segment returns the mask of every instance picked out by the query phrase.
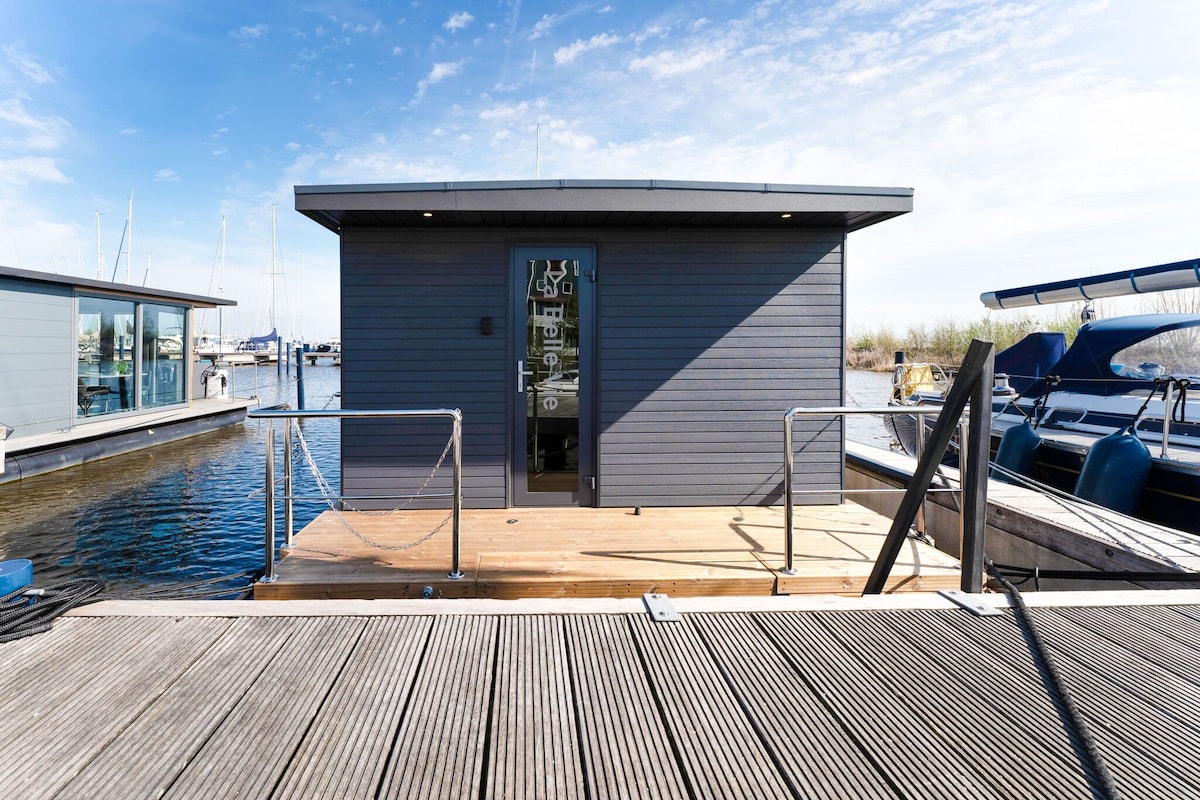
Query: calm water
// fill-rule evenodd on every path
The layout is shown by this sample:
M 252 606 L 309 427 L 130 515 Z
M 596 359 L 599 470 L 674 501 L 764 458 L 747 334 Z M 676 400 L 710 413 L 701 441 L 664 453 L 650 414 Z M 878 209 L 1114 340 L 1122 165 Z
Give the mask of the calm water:
M 891 372 L 847 371 L 846 386 L 846 405 L 863 408 L 886 406 L 891 388 Z M 889 448 L 894 438 L 885 429 L 882 416 L 852 415 L 847 417 L 847 438 L 853 441 L 868 444 L 885 449 Z
M 0 485 L 0 559 L 29 558 L 34 562 L 36 584 L 43 585 L 78 577 L 99 578 L 115 591 L 194 581 L 260 569 L 263 561 L 263 498 L 266 422 L 248 419 L 245 423 L 208 434 L 10 484 Z M 257 395 L 265 405 L 286 401 L 295 406 L 295 375 L 278 380 L 275 367 L 234 367 L 233 386 L 237 396 Z M 336 420 L 307 420 L 303 430 L 322 472 L 336 489 L 339 484 L 339 427 Z M 320 366 L 304 369 L 307 408 L 339 408 L 340 367 Z M 847 375 L 847 404 L 866 407 L 885 404 L 890 384 L 889 374 L 852 371 Z M 849 439 L 887 448 L 891 440 L 878 417 L 851 416 L 846 424 Z M 294 469 L 296 494 L 317 495 L 318 489 L 296 446 Z M 318 501 L 296 502 L 295 526 L 298 531 L 326 507 Z
M 247 419 L 244 423 L 207 434 L 0 486 L 0 558 L 29 558 L 34 562 L 35 584 L 42 585 L 79 577 L 99 578 L 116 592 L 150 585 L 190 582 L 262 568 L 264 544 L 264 469 L 267 422 Z M 295 375 L 278 380 L 275 366 L 232 368 L 233 389 L 238 397 L 257 395 L 265 405 L 288 401 L 295 407 Z M 323 473 L 335 487 L 339 485 L 339 427 L 336 420 L 307 420 L 303 432 Z M 330 366 L 304 367 L 304 386 L 307 408 L 339 407 L 340 368 Z M 318 494 L 310 473 L 298 454 L 293 468 L 298 494 Z M 318 501 L 296 502 L 296 529 L 312 520 L 324 506 Z

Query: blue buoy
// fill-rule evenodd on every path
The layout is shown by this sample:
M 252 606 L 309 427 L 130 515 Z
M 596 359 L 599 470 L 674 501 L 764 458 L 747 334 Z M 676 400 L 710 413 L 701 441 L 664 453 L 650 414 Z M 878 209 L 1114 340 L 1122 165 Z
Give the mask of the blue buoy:
M 1148 449 L 1128 428 L 1099 439 L 1088 452 L 1077 481 L 1074 494 L 1080 498 L 1126 514 L 1131 514 L 1136 510 L 1151 467 L 1151 457 Z
M 32 562 L 26 558 L 0 562 L 0 597 L 6 596 L 31 585 L 33 581 L 33 575 Z
M 1041 443 L 1041 437 L 1027 420 L 1020 425 L 1009 428 L 1002 436 L 995 459 L 997 465 L 1017 474 L 1028 477 L 1032 476 L 1037 451 Z M 1012 482 L 1010 477 L 993 469 L 991 477 L 1000 480 Z

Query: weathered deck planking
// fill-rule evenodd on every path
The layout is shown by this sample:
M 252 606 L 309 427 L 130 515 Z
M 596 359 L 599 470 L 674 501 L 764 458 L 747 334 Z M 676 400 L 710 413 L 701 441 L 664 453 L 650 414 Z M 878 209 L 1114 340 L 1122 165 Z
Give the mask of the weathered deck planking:
M 799 598 L 761 598 L 759 610 L 712 611 L 714 601 L 676 600 L 683 621 L 658 623 L 645 614 L 589 611 L 590 600 L 548 614 L 540 604 L 514 603 L 509 613 L 486 613 L 470 601 L 437 601 L 391 610 L 360 604 L 301 604 L 227 603 L 160 605 L 148 616 L 117 616 L 124 604 L 78 610 L 46 633 L 0 646 L 1 702 L 12 732 L 0 750 L 0 796 L 29 798 L 243 797 L 248 798 L 693 798 L 961 798 L 1030 797 L 1071 800 L 1101 796 L 1012 612 L 979 619 L 935 596 L 839 602 L 840 610 L 799 607 Z M 1142 605 L 1097 604 L 1096 596 L 1030 596 L 1037 625 L 1117 784 L 1126 799 L 1200 796 L 1200 591 L 1145 594 L 1113 593 L 1112 598 Z
M 440 596 L 512 599 L 535 597 L 636 597 L 648 592 L 679 596 L 759 596 L 813 593 L 861 594 L 892 521 L 859 505 L 849 502 L 841 505 L 796 507 L 795 575 L 785 575 L 783 509 L 762 507 L 604 509 L 594 508 L 533 508 L 463 511 L 460 581 L 446 578 L 451 563 L 450 528 L 445 525 L 435 537 L 412 548 L 397 549 L 422 538 L 446 519 L 445 511 L 406 511 L 389 514 L 323 513 L 296 535 L 294 546 L 279 563 L 277 581 L 255 587 L 258 599 L 390 598 L 419 597 L 427 586 Z M 961 574 L 957 561 L 923 542 L 909 540 L 887 582 L 886 591 L 927 591 L 960 586 Z

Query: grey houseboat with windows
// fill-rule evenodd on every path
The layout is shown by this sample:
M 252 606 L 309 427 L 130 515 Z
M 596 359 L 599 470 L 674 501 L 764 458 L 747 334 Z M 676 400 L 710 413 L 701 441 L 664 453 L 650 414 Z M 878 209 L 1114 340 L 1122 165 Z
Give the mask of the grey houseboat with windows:
M 193 309 L 235 305 L 234 301 L 0 266 L 0 426 L 0 483 L 188 434 L 244 417 L 245 406 L 239 408 L 240 415 L 192 408 L 200 387 L 193 370 L 191 335 Z M 133 439 L 127 433 L 152 420 L 157 434 Z M 162 412 L 178 412 L 176 425 Z
M 342 404 L 347 409 L 461 408 L 464 415 L 464 504 L 478 509 L 524 506 L 691 506 L 772 504 L 782 498 L 782 414 L 793 405 L 839 405 L 843 394 L 844 293 L 847 234 L 912 210 L 912 189 L 647 181 L 540 181 L 295 187 L 296 209 L 341 236 Z M 345 421 L 342 439 L 342 492 L 350 497 L 411 492 L 425 481 L 443 448 L 446 432 L 433 423 Z M 797 470 L 811 487 L 841 487 L 844 439 L 840 420 L 797 423 Z

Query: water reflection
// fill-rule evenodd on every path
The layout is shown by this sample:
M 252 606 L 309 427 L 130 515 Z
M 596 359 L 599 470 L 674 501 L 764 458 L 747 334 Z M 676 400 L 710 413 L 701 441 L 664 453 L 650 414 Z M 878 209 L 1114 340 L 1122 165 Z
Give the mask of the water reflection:
M 35 582 L 40 585 L 78 577 L 99 578 L 114 592 L 158 584 L 190 582 L 262 568 L 264 502 L 262 498 L 267 423 L 249 419 L 244 424 L 0 486 L 0 558 L 30 558 L 34 562 Z M 295 375 L 278 380 L 274 367 L 241 367 L 233 369 L 233 385 L 238 396 L 256 395 L 266 404 L 295 401 Z M 339 426 L 336 420 L 309 420 L 303 432 L 324 475 L 334 487 L 339 486 Z M 304 369 L 306 402 L 309 408 L 338 407 L 340 368 L 320 366 Z M 315 495 L 319 491 L 299 453 L 293 466 L 297 494 Z M 296 529 L 310 521 L 325 507 L 317 500 L 296 503 Z

